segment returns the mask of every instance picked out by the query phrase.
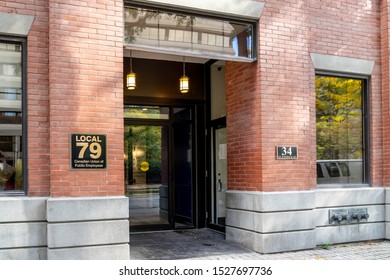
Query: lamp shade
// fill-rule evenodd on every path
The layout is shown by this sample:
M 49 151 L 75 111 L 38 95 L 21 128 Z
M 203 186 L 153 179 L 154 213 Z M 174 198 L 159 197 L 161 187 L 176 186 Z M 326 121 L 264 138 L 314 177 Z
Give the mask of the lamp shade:
M 127 88 L 130 90 L 134 90 L 136 87 L 136 74 L 132 72 L 131 71 L 128 75 L 127 73 Z
M 180 92 L 183 93 L 188 93 L 189 91 L 189 78 L 185 75 L 180 78 Z

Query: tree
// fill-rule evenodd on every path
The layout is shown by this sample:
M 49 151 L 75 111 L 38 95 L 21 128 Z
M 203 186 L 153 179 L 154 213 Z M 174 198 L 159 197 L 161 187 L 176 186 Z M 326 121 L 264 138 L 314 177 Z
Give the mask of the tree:
M 362 145 L 363 122 L 362 119 L 362 81 L 357 79 L 352 79 L 323 76 L 316 76 L 316 115 L 317 137 L 317 159 L 361 159 L 363 154 Z

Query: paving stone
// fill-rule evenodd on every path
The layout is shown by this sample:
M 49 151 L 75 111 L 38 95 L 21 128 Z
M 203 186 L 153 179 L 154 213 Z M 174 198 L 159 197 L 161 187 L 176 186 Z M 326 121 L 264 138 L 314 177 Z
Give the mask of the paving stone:
M 139 234 L 131 234 L 130 239 L 130 258 L 134 260 L 146 260 L 151 259 L 155 260 L 159 259 L 163 260 L 186 259 L 211 260 L 390 260 L 390 241 L 372 241 L 332 245 L 326 248 L 320 246 L 314 249 L 292 252 L 269 254 L 260 254 L 245 248 L 239 245 L 225 240 L 223 234 L 207 229 L 197 229 L 193 230 L 187 230 L 145 233 Z

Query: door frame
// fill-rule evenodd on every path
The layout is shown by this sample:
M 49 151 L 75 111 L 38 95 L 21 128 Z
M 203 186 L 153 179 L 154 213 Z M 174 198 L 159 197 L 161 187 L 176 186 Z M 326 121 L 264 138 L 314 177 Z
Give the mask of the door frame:
M 130 102 L 125 100 L 125 105 L 153 106 L 170 107 L 170 120 L 140 119 L 134 119 L 124 118 L 124 125 L 164 125 L 168 126 L 169 158 L 168 162 L 169 168 L 169 205 L 168 216 L 169 224 L 163 225 L 131 226 L 131 232 L 142 231 L 161 230 L 183 228 L 198 228 L 205 227 L 205 210 L 206 206 L 205 197 L 205 193 L 206 179 L 201 179 L 206 177 L 205 165 L 206 161 L 205 152 L 205 105 L 203 100 L 199 101 L 189 100 L 175 100 L 152 98 L 140 98 L 132 97 Z M 174 176 L 173 159 L 173 154 L 174 150 L 173 143 L 173 130 L 172 128 L 174 121 L 172 117 L 173 113 L 172 108 L 191 108 L 192 142 L 192 188 L 191 192 L 192 200 L 192 210 L 191 225 L 180 227 L 175 226 L 176 219 L 174 211 L 175 195 L 172 185 Z
M 226 117 L 222 117 L 217 119 L 216 119 L 209 122 L 209 132 L 210 130 L 209 136 L 207 140 L 209 144 L 208 149 L 208 170 L 210 170 L 208 178 L 208 185 L 207 194 L 208 198 L 207 203 L 207 227 L 208 227 L 221 232 L 225 232 L 225 227 L 212 222 L 213 218 L 212 213 L 216 213 L 216 205 L 215 201 L 216 197 L 215 193 L 216 175 L 215 177 L 216 164 L 215 159 L 216 155 L 215 140 L 215 130 L 219 128 L 226 128 Z

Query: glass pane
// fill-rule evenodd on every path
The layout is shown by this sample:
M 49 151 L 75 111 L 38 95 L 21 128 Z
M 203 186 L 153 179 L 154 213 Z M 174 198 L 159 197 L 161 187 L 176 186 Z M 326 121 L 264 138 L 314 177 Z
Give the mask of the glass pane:
M 174 120 L 191 120 L 191 109 L 189 108 L 173 108 L 173 116 Z
M 317 184 L 347 183 L 364 183 L 363 168 L 363 109 L 362 105 L 363 91 L 363 85 L 362 80 L 321 76 L 316 76 L 316 117 L 317 139 Z
M 192 216 L 192 179 L 193 181 L 192 172 L 192 126 L 190 123 L 182 122 L 174 123 L 173 135 L 174 147 L 174 168 L 175 176 L 174 181 L 175 203 L 175 221 L 186 222 L 191 222 Z
M 20 44 L 0 43 L 0 190 L 22 190 L 22 100 L 22 49 Z
M 168 224 L 168 131 L 166 126 L 125 126 L 125 178 L 126 194 L 129 198 L 130 218 L 130 224 L 131 226 Z
M 126 105 L 124 109 L 124 118 L 143 119 L 169 119 L 169 107 L 147 106 Z
M 158 48 L 174 52 L 178 51 L 191 52 L 201 56 L 206 54 L 206 57 L 222 57 L 231 58 L 236 57 L 253 59 L 253 24 L 236 23 L 220 19 L 213 19 L 204 17 L 184 15 L 151 10 L 133 8 L 127 7 L 125 10 L 125 44 L 130 45 Z

